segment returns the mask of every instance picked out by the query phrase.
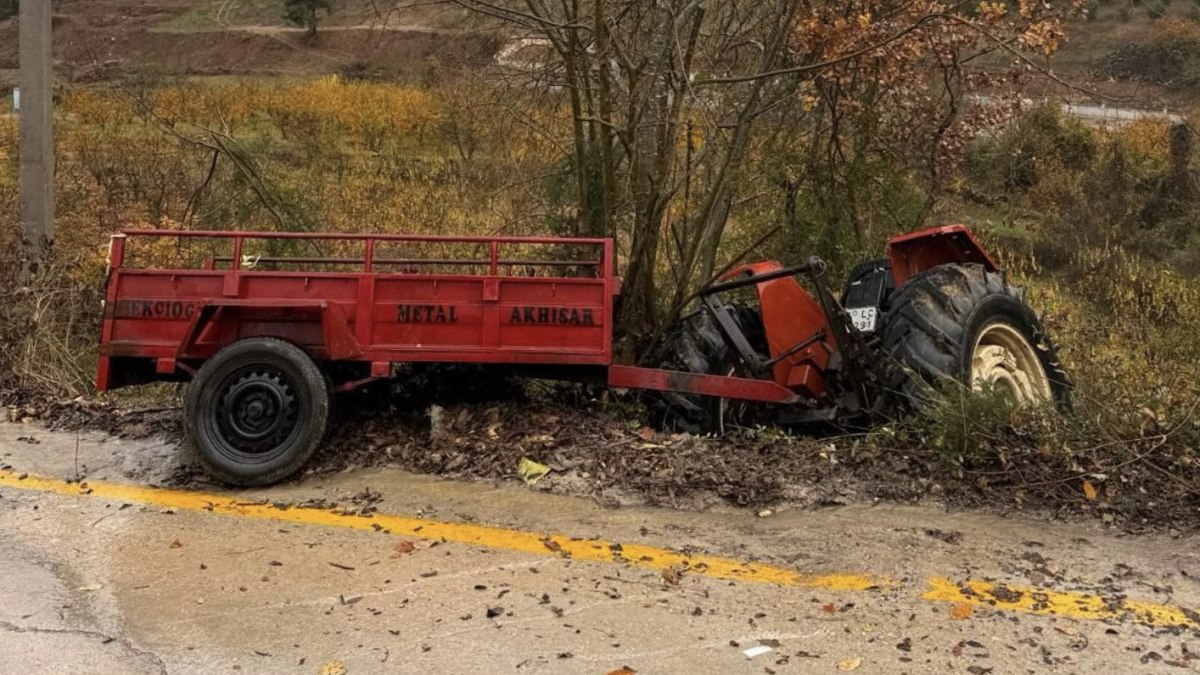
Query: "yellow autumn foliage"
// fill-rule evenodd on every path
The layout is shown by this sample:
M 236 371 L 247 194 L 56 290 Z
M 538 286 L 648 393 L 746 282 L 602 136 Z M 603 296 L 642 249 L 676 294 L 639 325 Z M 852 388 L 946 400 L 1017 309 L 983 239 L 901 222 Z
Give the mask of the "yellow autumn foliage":
M 467 104 L 476 93 L 466 88 L 440 90 L 329 78 L 297 82 L 185 82 L 157 89 L 74 89 L 61 98 L 57 134 L 57 252 L 78 279 L 96 279 L 102 270 L 108 234 L 123 228 L 287 230 L 357 232 L 368 231 L 447 234 L 526 233 L 541 225 L 532 193 L 541 185 L 520 182 L 522 176 L 545 175 L 562 156 L 556 129 L 567 130 L 554 108 L 530 109 L 516 126 Z M 0 207 L 13 203 L 0 217 L 6 235 L 15 231 L 17 174 L 15 118 L 0 118 Z M 165 250 L 158 257 L 165 264 L 172 261 Z

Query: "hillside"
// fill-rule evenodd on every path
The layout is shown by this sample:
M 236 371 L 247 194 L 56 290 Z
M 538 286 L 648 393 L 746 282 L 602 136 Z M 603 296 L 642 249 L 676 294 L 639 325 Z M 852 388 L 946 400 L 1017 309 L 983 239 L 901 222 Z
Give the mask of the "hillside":
M 486 34 L 469 30 L 448 11 L 399 10 L 384 3 L 355 0 L 341 3 L 314 40 L 308 41 L 303 31 L 286 25 L 275 0 L 65 0 L 55 15 L 55 63 L 60 76 L 71 82 L 91 82 L 132 75 L 223 75 L 306 76 L 341 72 L 346 69 L 392 77 L 409 77 L 429 68 L 432 59 L 443 65 L 490 62 L 496 47 Z M 17 81 L 18 45 L 16 20 L 0 21 L 0 89 L 11 88 Z
M 285 23 L 278 0 L 63 0 L 55 17 L 57 67 L 61 77 L 79 83 L 136 75 L 236 76 L 247 75 L 299 77 L 346 72 L 404 79 L 420 75 L 435 62 L 440 65 L 490 64 L 500 42 L 494 30 L 454 6 L 371 0 L 339 0 L 315 40 L 308 41 L 303 31 Z M 1097 0 L 1089 16 L 1071 22 L 1068 43 L 1051 64 L 1055 73 L 1079 88 L 1072 90 L 1059 84 L 1046 82 L 1032 85 L 1029 94 L 1132 107 L 1181 109 L 1189 106 L 1192 92 L 1139 78 L 1117 79 L 1101 73 L 1105 57 L 1126 45 L 1147 44 L 1161 31 L 1165 19 L 1196 21 L 1200 16 L 1200 6 L 1192 2 L 1143 3 L 1126 0 Z M 15 20 L 0 22 L 0 90 L 16 85 L 17 33 Z M 1010 59 L 1002 52 L 980 62 L 986 68 L 1007 68 Z

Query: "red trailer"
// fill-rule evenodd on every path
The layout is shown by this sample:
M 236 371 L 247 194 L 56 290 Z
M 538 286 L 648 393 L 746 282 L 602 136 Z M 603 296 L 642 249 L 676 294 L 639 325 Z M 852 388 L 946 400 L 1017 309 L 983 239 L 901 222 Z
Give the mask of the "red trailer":
M 887 392 L 941 374 L 966 382 L 999 382 L 1026 399 L 1063 399 L 1066 383 L 1037 320 L 1019 295 L 1000 278 L 995 264 L 966 228 L 952 225 L 894 239 L 888 259 L 857 268 L 842 299 L 852 303 L 848 312 L 824 285 L 825 264 L 816 259 L 792 268 L 771 261 L 742 266 L 702 293 L 702 310 L 688 317 L 674 333 L 657 369 L 613 364 L 613 329 L 620 291 L 612 239 L 590 239 L 130 230 L 112 237 L 97 385 L 101 391 L 152 381 L 190 381 L 185 414 L 188 435 L 203 463 L 216 478 L 235 484 L 266 484 L 296 472 L 318 446 L 326 428 L 331 394 L 394 375 L 402 365 L 423 362 L 513 365 L 562 379 L 599 380 L 616 387 L 664 391 L 683 428 L 717 428 L 745 413 L 729 401 L 769 404 L 780 422 L 839 421 L 890 405 Z M 958 277 L 971 308 L 986 315 L 987 327 L 953 311 L 962 336 L 912 313 L 914 288 L 935 296 L 946 289 L 933 273 Z M 927 367 L 930 347 L 910 338 L 888 338 L 897 327 L 953 344 L 932 354 L 962 361 Z M 757 289 L 759 308 L 725 302 L 723 295 L 749 286 Z M 896 374 L 921 368 L 920 378 Z M 908 360 L 907 370 L 885 365 Z M 806 277 L 811 293 L 796 278 Z

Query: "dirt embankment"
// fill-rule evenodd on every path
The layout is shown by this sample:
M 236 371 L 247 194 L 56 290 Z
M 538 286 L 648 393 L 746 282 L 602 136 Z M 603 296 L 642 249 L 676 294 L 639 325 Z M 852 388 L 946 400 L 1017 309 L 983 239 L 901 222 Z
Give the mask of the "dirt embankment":
M 1112 476 L 1129 487 L 1113 496 L 1096 497 L 1080 491 L 1075 469 L 1051 461 L 1039 450 L 1009 450 L 992 462 L 963 467 L 912 441 L 888 446 L 875 437 L 860 434 L 819 438 L 790 435 L 771 429 L 731 434 L 718 438 L 661 432 L 641 425 L 636 401 L 582 388 L 553 389 L 552 395 L 525 396 L 519 384 L 494 384 L 472 393 L 471 385 L 447 376 L 420 390 L 400 393 L 368 390 L 338 400 L 339 417 L 323 448 L 300 477 L 387 465 L 430 475 L 518 483 L 518 464 L 526 457 L 552 469 L 534 489 L 591 497 L 605 505 L 646 504 L 692 509 L 731 505 L 757 509 L 812 508 L 879 501 L 980 509 L 1003 513 L 1020 511 L 1046 518 L 1095 518 L 1126 530 L 1194 531 L 1200 528 L 1197 491 L 1180 491 L 1179 480 L 1131 463 Z M 39 422 L 55 429 L 101 430 L 124 438 L 181 438 L 181 409 L 172 405 L 148 408 L 80 400 L 64 401 L 0 392 L 0 402 L 11 421 Z M 185 459 L 170 467 L 154 466 L 129 478 L 185 486 L 207 482 L 199 467 Z

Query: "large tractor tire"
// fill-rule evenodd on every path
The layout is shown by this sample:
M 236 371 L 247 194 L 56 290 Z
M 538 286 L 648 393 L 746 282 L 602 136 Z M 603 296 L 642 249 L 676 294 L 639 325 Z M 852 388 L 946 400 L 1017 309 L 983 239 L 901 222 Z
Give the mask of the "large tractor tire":
M 708 311 L 701 310 L 684 317 L 665 339 L 658 361 L 659 368 L 703 374 L 747 376 L 736 348 L 725 339 L 717 322 Z M 667 392 L 661 396 L 659 415 L 663 427 L 691 433 L 724 433 L 735 428 L 750 426 L 761 419 L 761 406 L 750 402 L 730 400 L 714 397 Z M 734 320 L 753 348 L 765 355 L 768 349 L 760 311 L 735 302 L 729 306 Z
M 946 264 L 914 276 L 893 296 L 882 326 L 882 346 L 903 368 L 907 374 L 895 386 L 910 407 L 920 408 L 929 404 L 937 394 L 938 386 L 950 381 L 977 390 L 989 386 L 1009 394 L 1021 405 L 1054 405 L 1063 411 L 1070 407 L 1070 383 L 1058 357 L 1055 346 L 1045 333 L 1041 320 L 1026 301 L 1023 291 L 1007 283 L 1003 275 L 974 264 Z
M 307 353 L 293 344 L 273 338 L 251 338 L 236 342 L 224 348 L 204 364 L 189 387 L 185 400 L 185 427 L 189 441 L 201 463 L 211 476 L 224 483 L 240 486 L 263 486 L 282 480 L 299 470 L 313 454 L 323 439 L 330 416 L 330 386 L 324 373 Z

